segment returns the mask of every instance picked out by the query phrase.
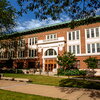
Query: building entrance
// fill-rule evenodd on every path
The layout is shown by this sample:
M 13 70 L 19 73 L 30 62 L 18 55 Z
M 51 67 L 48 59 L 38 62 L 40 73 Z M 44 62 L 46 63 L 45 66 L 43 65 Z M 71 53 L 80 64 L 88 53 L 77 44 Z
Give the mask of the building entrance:
M 52 69 L 56 69 L 57 65 L 56 63 L 56 59 L 46 59 L 45 62 L 45 71 L 49 71 L 52 72 L 54 70 Z

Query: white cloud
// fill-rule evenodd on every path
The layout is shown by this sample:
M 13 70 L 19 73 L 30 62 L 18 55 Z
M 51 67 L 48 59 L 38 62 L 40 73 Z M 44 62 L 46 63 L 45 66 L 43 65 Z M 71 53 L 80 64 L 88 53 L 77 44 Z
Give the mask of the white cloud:
M 70 18 L 63 15 L 61 19 L 57 20 L 55 20 L 55 21 L 50 18 L 49 19 L 40 21 L 41 20 L 36 19 L 32 19 L 29 21 L 25 21 L 24 23 L 20 23 L 18 22 L 16 27 L 13 29 L 16 31 L 22 31 L 30 29 L 33 29 L 38 27 L 42 27 L 48 25 L 59 23 L 66 21 L 69 21 L 70 19 Z
M 99 7 L 96 11 L 97 16 L 99 14 L 100 16 L 100 9 Z

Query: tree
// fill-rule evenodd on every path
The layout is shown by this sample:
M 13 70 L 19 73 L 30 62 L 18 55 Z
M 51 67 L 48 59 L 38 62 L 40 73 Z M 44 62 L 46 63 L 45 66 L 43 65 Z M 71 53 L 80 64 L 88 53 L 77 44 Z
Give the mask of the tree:
M 87 18 L 93 16 L 95 16 L 96 12 L 100 6 L 100 0 L 17 0 L 19 5 L 20 5 L 21 9 L 22 10 L 18 13 L 20 14 L 24 13 L 22 12 L 27 13 L 27 11 L 33 11 L 34 14 L 36 18 L 44 19 L 48 19 L 46 18 L 50 17 L 54 20 L 59 19 L 62 14 L 66 14 L 67 15 L 71 17 L 69 18 L 76 19 Z
M 94 57 L 90 57 L 85 60 L 83 61 L 87 64 L 88 68 L 92 69 L 93 75 L 94 78 L 94 72 L 95 74 L 94 69 L 98 67 L 97 66 L 98 60 Z
M 7 0 L 0 0 L 0 36 L 3 32 L 10 31 L 10 28 L 11 30 L 13 26 L 14 28 L 15 24 L 15 10 L 10 4 Z
M 65 52 L 62 56 L 57 55 L 59 56 L 57 56 L 58 60 L 57 61 L 58 65 L 62 66 L 64 70 L 69 69 L 74 66 L 74 65 L 76 62 L 77 57 L 76 59 L 74 54 L 69 52 Z

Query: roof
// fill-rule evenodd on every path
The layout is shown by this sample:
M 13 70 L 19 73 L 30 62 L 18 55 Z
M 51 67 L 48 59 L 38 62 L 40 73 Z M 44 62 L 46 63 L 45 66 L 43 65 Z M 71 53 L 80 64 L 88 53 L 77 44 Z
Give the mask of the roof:
M 21 36 L 30 34 L 34 34 L 42 32 L 46 32 L 47 31 L 59 29 L 64 28 L 73 28 L 78 26 L 90 24 L 98 22 L 100 22 L 100 16 L 95 16 L 97 17 L 92 17 L 85 19 L 72 21 L 67 22 L 69 21 L 65 22 L 64 22 L 56 24 L 48 25 L 44 27 L 41 27 L 33 29 L 20 32 L 16 32 L 11 34 L 7 34 L 1 37 L 0 36 L 1 41 L 3 39 L 8 39 L 9 38 Z

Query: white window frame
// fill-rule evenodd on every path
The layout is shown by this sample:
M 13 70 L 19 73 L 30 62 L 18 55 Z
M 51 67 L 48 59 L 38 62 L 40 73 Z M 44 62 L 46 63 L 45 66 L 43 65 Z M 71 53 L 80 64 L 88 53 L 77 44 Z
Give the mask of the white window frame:
M 86 53 L 89 54 L 94 54 L 97 53 L 95 54 L 99 53 L 100 53 L 100 52 L 97 52 L 97 45 L 98 41 L 97 43 L 87 43 L 86 46 Z M 94 44 L 95 48 L 95 52 L 92 52 L 92 44 Z M 87 44 L 90 44 L 90 53 L 88 53 L 88 49 Z M 100 43 L 99 44 L 100 46 Z
M 33 49 L 28 49 L 28 57 L 30 58 L 37 57 L 37 49 Z M 33 57 L 32 54 L 32 50 L 33 50 Z M 30 51 L 31 51 L 31 52 L 30 53 Z M 31 55 L 31 56 L 30 57 L 30 55 Z
M 54 34 L 50 34 L 46 35 L 46 40 L 53 40 L 57 39 L 57 34 L 56 33 Z M 51 37 L 52 35 L 52 39 Z M 49 37 L 49 38 L 48 39 L 48 37 Z
M 38 40 L 38 37 L 31 37 L 33 38 L 28 38 L 28 45 L 36 45 L 37 44 Z M 37 38 L 37 42 L 36 41 Z M 33 40 L 34 40 L 34 41 L 33 42 Z
M 89 28 L 85 29 L 85 35 L 86 39 L 99 38 L 100 37 L 100 27 L 95 27 L 91 28 Z M 96 28 L 98 28 L 99 30 L 99 36 L 97 38 L 96 33 Z M 93 29 L 94 31 L 94 37 L 91 36 L 91 30 Z M 87 38 L 87 30 L 89 30 L 89 34 L 90 38 Z
M 75 31 L 71 31 L 67 32 L 67 40 L 70 41 L 80 40 L 80 30 L 76 30 Z M 77 31 L 78 31 L 79 35 L 79 38 L 77 40 Z M 71 35 L 71 40 L 69 40 L 69 32 Z M 74 32 L 75 39 L 73 39 L 73 32 Z
M 69 45 L 68 48 L 68 52 L 70 52 L 69 49 L 70 46 L 71 48 L 71 53 L 72 53 L 76 54 L 81 54 L 81 49 L 80 51 L 81 48 L 79 44 L 75 45 Z M 75 53 L 73 51 L 73 46 L 75 46 Z M 79 53 L 78 53 L 77 48 L 78 45 L 79 47 Z

